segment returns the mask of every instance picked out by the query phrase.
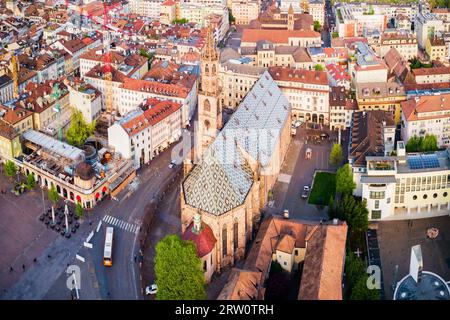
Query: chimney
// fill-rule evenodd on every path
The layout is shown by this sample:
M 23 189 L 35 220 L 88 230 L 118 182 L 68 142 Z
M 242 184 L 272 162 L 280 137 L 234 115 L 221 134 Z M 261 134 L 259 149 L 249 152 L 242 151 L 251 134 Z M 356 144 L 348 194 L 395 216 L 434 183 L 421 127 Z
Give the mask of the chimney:
M 193 233 L 198 234 L 200 233 L 201 229 L 201 215 L 199 213 L 195 213 L 197 214 L 194 214 L 193 219 L 194 224 L 192 230 Z

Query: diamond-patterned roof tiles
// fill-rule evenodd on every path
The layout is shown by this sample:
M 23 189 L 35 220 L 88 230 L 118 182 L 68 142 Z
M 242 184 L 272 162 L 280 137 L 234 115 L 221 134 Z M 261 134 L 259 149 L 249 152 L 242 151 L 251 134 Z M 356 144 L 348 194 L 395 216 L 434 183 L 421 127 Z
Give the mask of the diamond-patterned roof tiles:
M 206 151 L 203 158 L 199 164 L 195 166 L 183 183 L 183 189 L 186 203 L 192 206 L 215 215 L 220 215 L 238 206 L 243 204 L 253 182 L 253 172 L 244 153 L 246 153 L 258 162 L 263 167 L 269 164 L 274 149 L 277 143 L 284 125 L 290 113 L 289 102 L 266 70 L 255 84 L 215 140 Z

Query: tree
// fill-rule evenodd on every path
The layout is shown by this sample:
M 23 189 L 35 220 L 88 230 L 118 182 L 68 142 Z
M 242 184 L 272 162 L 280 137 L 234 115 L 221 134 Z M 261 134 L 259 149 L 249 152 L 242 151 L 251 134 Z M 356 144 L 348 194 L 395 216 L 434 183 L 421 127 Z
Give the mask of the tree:
M 148 59 L 148 61 L 149 61 L 153 60 L 153 58 L 155 54 L 154 52 L 148 52 L 144 49 L 142 48 L 140 49 L 139 50 L 139 55 L 140 55 Z
M 10 178 L 14 177 L 16 174 L 18 170 L 18 169 L 14 162 L 8 159 L 4 165 L 4 170 L 6 175 Z
M 332 195 L 329 200 L 328 209 L 328 215 L 330 219 L 336 218 L 340 218 L 338 216 L 338 212 L 335 206 L 334 202 L 334 198 Z
M 172 22 L 172 24 L 185 24 L 189 22 L 189 20 L 185 18 L 180 18 L 182 19 L 174 19 Z
M 317 63 L 314 67 L 315 71 L 324 71 L 325 69 L 322 65 L 318 64 Z
M 196 248 L 193 242 L 189 241 L 182 241 L 178 235 L 168 235 L 156 244 L 155 268 L 156 282 L 158 289 L 156 299 L 161 300 L 200 300 L 206 298 L 205 280 L 202 268 L 201 260 L 197 256 Z
M 438 150 L 437 138 L 435 135 L 431 134 L 426 134 L 424 138 L 423 138 L 421 142 L 420 151 L 425 152 L 434 151 Z
M 338 38 L 339 37 L 339 33 L 337 32 L 332 32 L 332 38 Z
M 314 21 L 314 31 L 318 32 L 320 31 L 322 27 L 319 21 Z
M 336 166 L 340 164 L 342 162 L 343 158 L 343 153 L 341 145 L 337 143 L 335 143 L 332 148 L 329 158 L 329 163 L 334 166 Z
M 84 214 L 84 210 L 80 202 L 79 201 L 76 205 L 75 210 L 75 215 L 79 218 L 81 218 Z
M 346 212 L 346 220 L 348 223 L 351 232 L 363 232 L 367 231 L 368 227 L 368 212 L 366 202 L 365 200 L 361 201 L 355 201 L 355 205 L 353 206 L 353 210 Z M 350 194 L 346 196 L 353 198 Z
M 235 23 L 235 18 L 232 13 L 230 9 L 229 12 L 229 24 L 231 25 Z
M 352 194 L 354 189 L 356 188 L 356 185 L 353 179 L 352 169 L 351 169 L 349 164 L 345 164 L 345 165 L 341 167 L 337 170 L 336 177 L 336 191 L 337 193 L 346 194 Z
M 418 152 L 420 149 L 421 143 L 420 139 L 417 135 L 413 135 L 408 141 L 406 145 L 406 152 Z
M 71 122 L 70 126 L 66 134 L 66 136 L 68 143 L 74 146 L 79 147 L 83 146 L 86 140 L 94 133 L 96 124 L 95 119 L 91 124 L 87 124 L 83 116 L 82 112 L 74 108 L 72 112 Z
M 48 192 L 48 196 L 51 201 L 55 206 L 57 202 L 58 202 L 60 198 L 58 193 L 54 185 L 52 184 Z
M 30 191 L 32 189 L 36 186 L 36 182 L 33 173 L 32 175 L 31 173 L 27 175 L 27 179 L 26 183 L 27 187 Z
M 378 289 L 369 289 L 367 286 L 367 282 L 368 276 L 369 275 L 365 274 L 359 278 L 356 283 L 351 289 L 351 294 L 350 299 L 353 300 L 379 300 L 380 298 L 380 294 Z

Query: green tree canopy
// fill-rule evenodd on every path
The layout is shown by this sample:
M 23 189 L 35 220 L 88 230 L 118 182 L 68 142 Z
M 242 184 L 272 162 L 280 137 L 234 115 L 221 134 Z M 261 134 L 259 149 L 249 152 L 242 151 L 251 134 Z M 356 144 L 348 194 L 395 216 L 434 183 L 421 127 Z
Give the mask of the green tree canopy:
M 91 124 L 87 124 L 83 116 L 82 112 L 74 108 L 72 111 L 71 123 L 69 128 L 66 134 L 66 136 L 68 143 L 74 146 L 79 147 L 83 146 L 86 140 L 94 133 L 96 124 L 95 119 Z
M 36 182 L 33 174 L 31 173 L 27 175 L 27 179 L 26 183 L 27 187 L 30 191 L 32 189 L 36 186 Z
M 356 201 L 352 211 L 346 212 L 346 220 L 352 232 L 363 232 L 367 231 L 368 227 L 368 212 L 366 202 L 365 200 L 361 201 Z M 353 198 L 350 194 L 345 196 Z
M 191 242 L 182 241 L 178 235 L 170 235 L 163 238 L 156 246 L 155 267 L 156 283 L 159 288 L 155 299 L 162 300 L 201 300 L 206 298 L 206 286 L 201 261 L 197 256 L 195 244 Z
M 341 145 L 337 143 L 334 143 L 329 157 L 329 163 L 334 166 L 340 165 L 343 159 L 343 153 Z
M 438 150 L 437 138 L 435 135 L 431 134 L 426 134 L 424 138 L 422 140 L 421 147 L 421 151 L 423 152 L 434 151 Z
M 320 31 L 322 27 L 319 21 L 314 21 L 314 31 L 318 32 Z
M 317 63 L 314 67 L 315 71 L 324 71 L 325 69 L 322 65 L 318 64 Z
M 60 197 L 53 183 L 48 191 L 48 196 L 50 200 L 51 200 L 54 205 L 59 201 Z
M 7 160 L 4 165 L 4 169 L 5 173 L 9 178 L 14 177 L 16 174 L 18 170 L 18 169 L 14 162 L 10 160 Z
M 189 22 L 189 20 L 185 18 L 180 18 L 182 19 L 174 19 L 172 22 L 172 24 L 185 24 Z
M 154 59 L 153 58 L 155 54 L 154 52 L 148 52 L 144 49 L 143 48 L 139 49 L 139 55 L 140 55 L 146 58 L 150 61 Z
M 80 202 L 78 202 L 75 207 L 75 215 L 79 218 L 81 218 L 84 214 L 84 210 Z
M 380 294 L 379 290 L 375 289 L 368 289 L 367 284 L 368 275 L 366 271 L 366 263 L 362 259 L 357 257 L 353 252 L 348 252 L 346 256 L 345 268 L 347 287 L 347 297 L 353 300 L 380 300 Z
M 426 133 L 425 137 L 418 137 L 417 135 L 413 135 L 408 141 L 406 145 L 406 151 L 409 152 L 427 152 L 434 151 L 438 150 L 437 138 L 435 135 Z
M 352 170 L 349 164 L 345 164 L 345 165 L 341 167 L 337 170 L 336 177 L 336 191 L 337 193 L 346 194 L 352 194 L 354 189 L 356 188 L 356 184 L 353 180 L 353 175 Z

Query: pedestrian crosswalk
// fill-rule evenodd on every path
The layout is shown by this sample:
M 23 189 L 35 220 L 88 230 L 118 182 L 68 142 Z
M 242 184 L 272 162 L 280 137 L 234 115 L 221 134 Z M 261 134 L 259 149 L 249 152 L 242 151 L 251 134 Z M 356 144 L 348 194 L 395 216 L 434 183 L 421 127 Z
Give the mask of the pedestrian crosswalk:
M 126 222 L 117 218 L 113 217 L 109 215 L 105 215 L 102 220 L 107 223 L 115 226 L 126 231 L 137 234 L 139 233 L 140 226 L 138 224 L 134 224 Z

